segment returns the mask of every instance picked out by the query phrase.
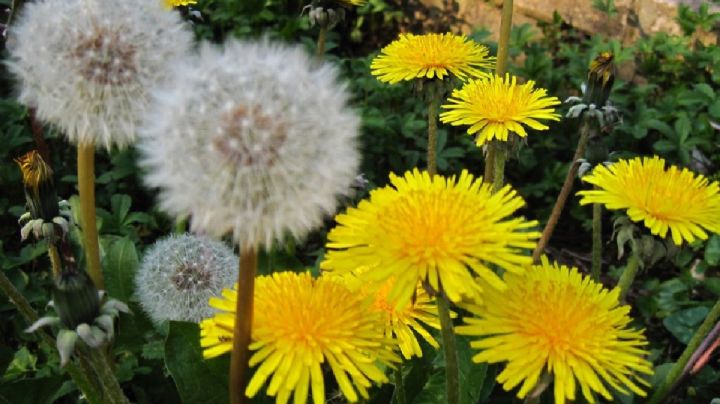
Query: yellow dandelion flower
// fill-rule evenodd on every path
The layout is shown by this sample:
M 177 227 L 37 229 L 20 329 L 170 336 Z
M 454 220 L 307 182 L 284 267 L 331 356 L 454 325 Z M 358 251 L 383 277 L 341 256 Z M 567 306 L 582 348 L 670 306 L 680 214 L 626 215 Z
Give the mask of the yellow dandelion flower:
M 434 300 L 420 284 L 418 284 L 414 298 L 406 308 L 398 309 L 388 299 L 388 294 L 396 282 L 393 278 L 381 283 L 368 283 L 364 282 L 354 274 L 347 274 L 340 277 L 352 290 L 356 290 L 363 294 L 371 297 L 373 302 L 372 309 L 382 314 L 385 320 L 385 333 L 387 337 L 395 339 L 402 355 L 407 359 L 411 359 L 413 356 L 422 357 L 422 349 L 415 334 L 419 334 L 428 344 L 437 349 L 440 345 L 424 326 L 440 329 L 437 306 Z M 331 272 L 323 276 L 332 276 Z
M 621 160 L 609 166 L 598 165 L 590 174 L 583 177 L 583 181 L 596 185 L 600 189 L 580 191 L 582 205 L 593 203 L 602 203 L 609 209 L 626 209 L 630 219 L 636 222 L 643 221 L 645 226 L 654 234 L 664 238 L 670 229 L 673 242 L 680 246 L 684 240 L 692 242 L 697 238 L 708 239 L 707 231 L 720 234 L 720 186 L 718 182 L 711 182 L 702 175 L 697 175 L 686 169 L 673 166 L 665 169 L 665 161 L 658 156 Z
M 165 7 L 169 9 L 172 8 L 182 6 L 197 4 L 197 0 L 163 0 L 163 3 Z
M 358 394 L 366 399 L 372 383 L 384 383 L 388 380 L 382 369 L 383 365 L 399 359 L 392 352 L 394 341 L 385 337 L 380 313 L 369 310 L 370 301 L 353 292 L 341 282 L 327 277 L 313 279 L 309 273 L 283 272 L 257 278 L 255 294 L 251 349 L 253 353 L 248 366 L 257 368 L 245 391 L 247 396 L 253 398 L 268 380 L 267 395 L 276 397 L 276 402 L 285 403 L 292 395 L 295 403 L 305 404 L 310 393 L 315 404 L 325 403 L 325 384 L 321 365 L 327 362 L 344 396 L 351 402 L 358 401 Z M 235 308 L 237 297 L 236 291 L 225 289 L 222 298 L 210 298 L 210 305 L 223 312 L 201 322 L 201 343 L 206 359 L 231 351 Z
M 387 299 L 400 309 L 408 306 L 420 281 L 425 281 L 435 290 L 442 288 L 450 300 L 457 302 L 464 296 L 473 300 L 480 299 L 480 291 L 472 274 L 477 274 L 495 287 L 503 288 L 504 284 L 488 265 L 493 265 L 518 273 L 532 260 L 523 253 L 523 249 L 532 249 L 540 233 L 528 230 L 538 223 L 510 216 L 525 202 L 508 185 L 493 194 L 491 186 L 463 171 L 459 177 L 432 176 L 416 169 L 401 177 L 391 174 L 390 179 L 392 185 L 372 191 L 369 200 L 361 201 L 357 208 L 349 208 L 346 213 L 336 216 L 337 226 L 329 232 L 325 261 L 321 263 L 321 269 L 343 273 L 355 272 L 362 280 L 381 282 L 395 277 L 395 283 L 388 293 Z
M 535 81 L 530 81 L 521 85 L 517 85 L 517 77 L 506 74 L 505 79 L 495 76 L 473 80 L 467 83 L 460 89 L 454 90 L 448 101 L 442 108 L 448 110 L 440 113 L 440 120 L 444 123 L 449 123 L 454 126 L 469 125 L 468 134 L 472 135 L 477 133 L 476 142 L 479 146 L 493 139 L 507 142 L 509 133 L 514 133 L 521 137 L 526 137 L 527 133 L 523 125 L 538 130 L 548 130 L 547 126 L 538 121 L 542 119 L 559 121 L 560 117 L 552 107 L 561 103 L 557 97 L 548 97 L 545 89 L 535 87 Z
M 495 58 L 488 56 L 489 52 L 488 48 L 473 41 L 465 36 L 447 33 L 445 34 L 428 34 L 422 35 L 404 34 L 381 50 L 381 54 L 372 60 L 371 67 L 371 73 L 381 81 L 394 84 L 404 80 L 423 78 L 443 80 L 445 76 L 452 75 L 464 80 L 470 77 L 482 77 L 488 75 L 484 70 L 491 70 L 495 64 Z
M 336 2 L 349 6 L 360 6 L 366 3 L 368 1 L 366 0 L 335 0 Z
M 587 402 L 594 403 L 593 392 L 608 400 L 613 398 L 606 384 L 624 394 L 634 393 L 640 396 L 646 396 L 642 386 L 650 386 L 639 374 L 652 375 L 652 364 L 643 358 L 649 353 L 641 347 L 648 345 L 642 330 L 630 329 L 630 306 L 618 304 L 619 289 L 607 290 L 600 284 L 580 274 L 576 269 L 549 263 L 545 257 L 542 264 L 530 268 L 523 274 L 505 273 L 507 289 L 503 291 L 490 289 L 484 296 L 485 307 L 471 318 L 464 318 L 466 325 L 456 327 L 456 332 L 481 338 L 471 342 L 471 347 L 482 350 L 473 357 L 473 361 L 490 363 L 507 362 L 505 369 L 496 378 L 507 391 L 523 383 L 516 396 L 524 398 L 538 382 L 543 372 L 553 375 L 555 403 L 563 403 L 567 400 L 575 400 L 577 384 Z

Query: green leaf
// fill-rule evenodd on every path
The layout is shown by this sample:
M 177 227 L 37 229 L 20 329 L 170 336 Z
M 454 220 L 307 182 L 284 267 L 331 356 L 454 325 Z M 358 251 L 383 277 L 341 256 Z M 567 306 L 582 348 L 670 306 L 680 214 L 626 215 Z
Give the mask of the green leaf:
M 116 217 L 117 223 L 123 223 L 130 210 L 132 202 L 130 196 L 123 194 L 114 194 L 111 199 L 111 206 L 113 214 Z
M 711 236 L 707 244 L 704 257 L 706 262 L 710 265 L 713 266 L 720 264 L 720 235 L 715 234 Z
M 199 344 L 199 328 L 197 324 L 184 322 L 174 322 L 170 322 L 169 331 L 165 344 L 165 363 L 176 385 L 179 394 L 183 403 L 226 404 L 228 400 L 227 373 L 229 367 L 226 358 L 220 358 L 207 361 L 203 359 L 202 350 Z
M 64 382 L 64 378 L 60 376 L 53 377 L 26 379 L 19 380 L 12 382 L 0 384 L 0 401 L 4 400 L 10 403 L 31 403 L 38 404 L 53 403 L 61 396 L 61 388 Z
M 703 306 L 677 311 L 663 320 L 663 324 L 677 339 L 686 344 L 690 341 L 698 325 L 702 322 L 709 312 L 708 308 Z
M 129 238 L 121 238 L 112 244 L 108 249 L 103 266 L 105 278 L 106 288 L 110 296 L 125 302 L 129 301 L 133 291 L 134 285 L 134 278 L 139 261 L 136 249 L 134 244 Z
M 715 98 L 715 93 L 712 87 L 709 85 L 705 83 L 695 84 L 695 91 L 696 91 L 707 97 L 707 101 L 713 101 Z

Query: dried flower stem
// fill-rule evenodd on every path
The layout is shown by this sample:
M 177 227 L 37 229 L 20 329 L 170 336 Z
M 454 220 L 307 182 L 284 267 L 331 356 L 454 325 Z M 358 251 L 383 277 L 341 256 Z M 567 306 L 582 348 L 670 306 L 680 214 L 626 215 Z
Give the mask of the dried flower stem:
M 595 281 L 599 281 L 602 268 L 602 204 L 593 204 L 592 238 L 592 252 L 591 273 L 592 277 Z
M 486 181 L 492 181 L 494 190 L 500 189 L 504 180 L 504 174 L 505 160 L 507 156 L 506 146 L 501 142 L 496 139 L 492 141 L 488 144 L 488 152 L 486 158 L 486 168 L 485 175 Z M 507 69 L 507 64 L 509 49 L 509 39 L 512 26 L 513 0 L 503 0 L 500 32 L 496 65 L 496 74 L 503 78 Z M 488 165 L 492 166 L 492 172 L 488 176 Z
M 77 168 L 78 186 L 80 201 L 80 217 L 84 241 L 84 247 L 86 259 L 87 270 L 97 289 L 104 289 L 104 282 L 100 262 L 98 234 L 96 224 L 95 197 L 95 175 L 94 171 L 95 149 L 94 144 L 79 144 L 77 148 Z
M 620 289 L 620 293 L 619 300 L 623 302 L 636 275 L 639 269 L 639 264 L 640 262 L 637 253 L 631 252 L 630 258 L 628 260 L 626 267 L 623 272 L 619 280 L 617 285 Z
M 80 357 L 80 367 L 72 362 L 68 362 L 64 368 L 83 394 L 89 403 L 94 404 L 104 404 L 102 397 L 102 388 L 96 384 L 93 376 L 94 372 L 90 371 L 86 362 Z M 16 307 L 21 314 L 29 324 L 36 322 L 39 318 L 37 314 L 25 298 L 15 287 L 2 271 L 0 271 L 0 287 L 9 299 Z M 43 330 L 36 331 L 47 345 L 55 347 L 56 343 L 52 337 Z
M 251 340 L 251 334 L 254 299 L 254 283 L 257 270 L 257 252 L 252 248 L 242 248 L 239 263 L 239 268 L 234 332 L 233 337 L 233 348 L 231 356 L 230 381 L 230 404 L 239 404 L 247 402 L 245 391 L 248 380 L 248 364 L 250 357 L 249 347 Z
M 428 92 L 428 134 L 427 157 L 427 170 L 430 175 L 433 176 L 437 173 L 437 126 L 439 97 L 437 96 L 440 94 L 439 83 L 432 82 L 427 84 Z
M 449 308 L 449 301 L 445 293 L 441 290 L 436 297 L 438 308 L 438 314 L 440 319 L 444 353 L 445 357 L 446 383 L 446 404 L 458 404 L 460 395 L 459 384 L 459 374 L 457 350 L 456 340 Z
M 539 262 L 541 256 L 551 237 L 556 226 L 568 197 L 570 195 L 579 166 L 579 160 L 584 155 L 590 133 L 590 125 L 588 121 L 584 119 L 580 129 L 580 136 L 577 147 L 569 168 L 563 185 L 554 205 L 550 216 L 543 230 L 542 235 L 533 253 L 533 260 L 535 263 Z
M 658 404 L 664 401 L 666 397 L 678 383 L 691 357 L 711 329 L 720 318 L 720 300 L 718 300 L 693 336 L 680 357 L 667 374 L 665 378 L 648 401 L 648 404 Z

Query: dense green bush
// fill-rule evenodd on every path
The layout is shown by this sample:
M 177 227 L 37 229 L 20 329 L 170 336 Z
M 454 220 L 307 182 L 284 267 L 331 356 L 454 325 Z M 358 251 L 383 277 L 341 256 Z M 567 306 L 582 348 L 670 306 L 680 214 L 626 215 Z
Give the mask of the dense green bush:
M 580 94 L 589 62 L 602 51 L 612 51 L 621 70 L 610 99 L 622 115 L 622 123 L 602 135 L 603 143 L 623 156 L 657 154 L 671 162 L 718 179 L 720 164 L 720 47 L 696 42 L 695 29 L 717 32 L 717 14 L 683 8 L 679 17 L 685 33 L 681 37 L 655 33 L 627 47 L 613 39 L 576 32 L 556 16 L 554 22 L 514 27 L 511 38 L 511 71 L 536 82 L 561 99 Z M 197 329 L 179 322 L 157 331 L 132 299 L 132 276 L 143 251 L 156 239 L 174 230 L 172 221 L 156 209 L 153 192 L 142 187 L 134 149 L 97 154 L 97 199 L 101 241 L 105 256 L 105 270 L 113 296 L 130 302 L 134 315 L 122 317 L 113 353 L 118 357 L 117 375 L 132 400 L 141 403 L 174 402 L 224 402 L 227 358 L 203 362 L 197 344 Z M 386 184 L 389 173 L 425 165 L 427 112 L 417 90 L 410 84 L 385 85 L 369 74 L 370 59 L 401 30 L 445 30 L 463 25 L 448 11 L 424 7 L 417 1 L 374 0 L 348 13 L 347 20 L 330 33 L 327 46 L 328 58 L 340 66 L 354 96 L 353 103 L 363 117 L 362 172 L 369 183 L 358 199 L 369 189 Z M 45 244 L 20 243 L 17 220 L 25 209 L 20 173 L 12 159 L 35 147 L 48 147 L 57 180 L 58 194 L 69 199 L 76 193 L 74 150 L 52 127 L 38 128 L 30 111 L 14 101 L 12 79 L 3 69 L 0 73 L 0 153 L 3 159 L 0 169 L 0 267 L 39 312 L 44 311 L 50 285 Z M 709 240 L 670 250 L 668 256 L 641 274 L 630 297 L 637 320 L 648 332 L 658 382 L 720 295 L 720 236 L 714 234 Z M 62 374 L 52 348 L 33 335 L 22 332 L 28 326 L 5 296 L 0 296 L 0 402 L 78 402 L 76 387 Z M 300 0 L 204 0 L 183 14 L 193 25 L 197 37 L 218 42 L 227 37 L 269 37 L 303 44 L 312 52 L 317 28 L 309 25 Z M 516 145 L 507 167 L 508 179 L 528 202 L 523 214 L 544 221 L 549 214 L 577 142 L 579 120 L 564 119 L 545 132 L 531 134 L 526 145 Z M 591 208 L 580 207 L 573 196 L 550 244 L 553 257 L 588 270 L 590 245 L 589 229 Z M 443 357 L 427 349 L 428 354 L 404 368 L 408 403 L 441 403 L 444 390 Z M 462 128 L 439 126 L 438 167 L 441 173 L 458 173 L 463 167 L 481 175 L 484 155 Z M 512 402 L 515 396 L 494 383 L 497 367 L 471 364 L 468 343 L 462 338 L 460 347 L 463 402 Z M 317 272 L 326 230 L 321 230 L 308 237 L 304 244 L 289 244 L 261 256 L 261 273 L 271 267 L 298 269 L 310 266 Z M 713 362 L 677 392 L 678 402 L 707 402 L 720 395 L 720 367 Z M 605 284 L 613 286 L 621 268 L 616 244 L 607 242 Z M 496 49 L 488 33 L 498 27 L 474 27 L 473 37 Z M 386 386 L 374 393 L 374 402 L 389 402 L 393 386 Z M 605 215 L 605 240 L 609 240 L 613 216 Z M 10 1 L 0 1 L 0 7 L 10 7 Z M 420 12 L 427 20 L 412 18 Z

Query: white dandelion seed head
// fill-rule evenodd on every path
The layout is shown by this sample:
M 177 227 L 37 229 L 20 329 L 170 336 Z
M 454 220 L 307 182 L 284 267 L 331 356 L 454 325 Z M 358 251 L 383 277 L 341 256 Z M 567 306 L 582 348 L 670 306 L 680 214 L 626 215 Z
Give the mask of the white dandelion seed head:
M 19 101 L 37 109 L 37 116 L 42 120 L 58 126 L 73 143 L 94 143 L 109 149 L 114 146 L 123 147 L 134 141 L 139 112 L 147 108 L 147 88 L 165 80 L 170 66 L 180 56 L 187 53 L 191 45 L 192 35 L 176 12 L 164 9 L 160 1 L 144 0 L 41 0 L 25 4 L 21 17 L 11 31 L 9 68 L 19 80 Z
M 231 249 L 221 242 L 189 234 L 170 236 L 160 240 L 148 249 L 143 258 L 135 278 L 135 294 L 144 310 L 152 320 L 158 324 L 168 320 L 198 322 L 205 318 L 212 316 L 215 312 L 208 303 L 210 297 L 220 295 L 223 288 L 230 288 L 237 281 L 238 259 Z
M 140 133 L 141 164 L 147 169 L 146 184 L 160 188 L 160 206 L 176 216 L 190 215 L 193 230 L 216 237 L 229 233 L 242 245 L 250 247 L 266 246 L 289 235 L 299 239 L 322 223 L 323 216 L 335 213 L 338 196 L 347 194 L 357 174 L 359 155 L 356 145 L 360 122 L 356 113 L 347 106 L 348 92 L 345 86 L 337 83 L 337 70 L 329 64 L 319 65 L 301 49 L 267 42 L 247 42 L 229 41 L 223 49 L 204 44 L 198 57 L 188 58 L 174 69 L 172 82 L 154 94 L 157 100 L 148 112 Z

